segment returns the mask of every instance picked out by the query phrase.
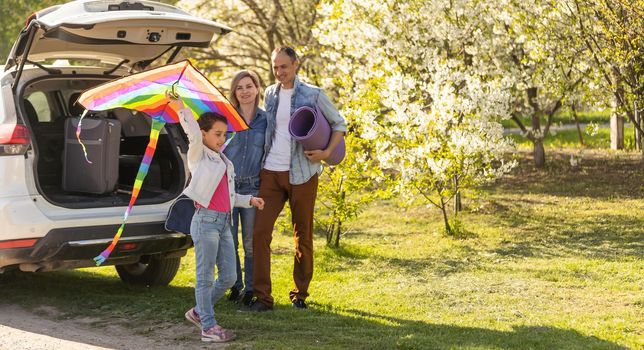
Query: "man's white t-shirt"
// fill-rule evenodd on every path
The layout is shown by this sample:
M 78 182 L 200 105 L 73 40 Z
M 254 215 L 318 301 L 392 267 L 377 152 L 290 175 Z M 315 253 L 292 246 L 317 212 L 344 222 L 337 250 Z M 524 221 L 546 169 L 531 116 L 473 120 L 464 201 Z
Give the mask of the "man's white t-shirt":
M 281 88 L 279 94 L 279 102 L 276 115 L 276 129 L 272 145 L 266 158 L 264 168 L 273 171 L 290 171 L 291 149 L 291 136 L 288 127 L 290 119 L 291 98 L 295 89 L 287 89 Z

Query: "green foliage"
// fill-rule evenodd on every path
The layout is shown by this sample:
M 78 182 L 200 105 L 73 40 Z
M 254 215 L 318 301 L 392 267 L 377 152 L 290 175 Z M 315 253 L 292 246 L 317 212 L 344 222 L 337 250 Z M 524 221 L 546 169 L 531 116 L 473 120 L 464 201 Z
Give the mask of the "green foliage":
M 639 110 L 644 104 L 644 62 L 644 31 L 640 30 L 644 27 L 644 1 L 640 0 L 573 0 L 576 18 L 576 29 L 597 65 L 596 66 L 607 92 L 614 96 L 613 106 L 619 113 L 623 114 L 644 133 L 644 127 L 635 118 L 635 109 L 633 105 L 637 104 Z
M 505 81 L 494 75 L 487 59 L 473 60 L 468 50 L 479 37 L 492 30 L 481 17 L 469 15 L 489 9 L 487 3 L 404 1 L 385 2 L 344 0 L 323 2 L 320 11 L 324 18 L 314 29 L 315 36 L 329 49 L 324 52 L 330 84 L 335 85 L 345 113 L 352 122 L 352 132 L 369 144 L 361 158 L 377 160 L 374 164 L 391 180 L 389 190 L 412 200 L 419 195 L 445 212 L 450 201 L 461 189 L 474 187 L 508 172 L 512 165 L 503 162 L 502 155 L 511 148 L 504 137 L 498 119 L 509 116 L 509 95 Z M 439 31 L 426 30 L 437 26 L 445 26 Z M 444 220 L 448 233 L 450 229 L 446 213 Z
M 346 231 L 345 227 L 352 220 L 356 218 L 366 205 L 379 198 L 387 197 L 388 193 L 376 181 L 382 176 L 374 160 L 367 158 L 369 143 L 353 134 L 348 134 L 345 138 L 347 154 L 343 162 L 338 165 L 326 168 L 320 180 L 318 191 L 317 211 L 320 215 L 316 214 L 316 223 L 324 229 L 327 240 L 327 245 L 337 247 L 340 243 L 340 238 Z
M 3 21 L 0 21 L 0 56 L 1 64 L 4 64 L 13 44 L 21 31 L 24 27 L 27 19 L 31 14 L 47 7 L 68 2 L 65 0 L 2 0 L 0 3 L 0 17 Z

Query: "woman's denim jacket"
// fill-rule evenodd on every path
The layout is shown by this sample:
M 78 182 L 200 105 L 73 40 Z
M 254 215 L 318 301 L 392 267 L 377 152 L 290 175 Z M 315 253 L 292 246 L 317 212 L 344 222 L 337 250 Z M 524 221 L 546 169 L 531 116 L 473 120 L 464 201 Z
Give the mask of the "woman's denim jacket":
M 301 82 L 298 77 L 295 77 L 294 84 L 294 92 L 291 98 L 291 107 L 290 111 L 291 117 L 298 108 L 305 106 L 313 108 L 317 105 L 328 121 L 333 131 L 346 132 L 346 122 L 324 92 L 319 87 Z M 320 162 L 312 162 L 305 156 L 303 146 L 291 138 L 291 163 L 289 173 L 289 182 L 294 185 L 302 184 L 308 181 L 313 175 L 321 173 L 322 167 Z M 263 164 L 271 148 L 276 128 L 276 115 L 279 99 L 280 83 L 269 86 L 266 90 L 264 101 L 267 118 L 267 124 L 264 155 L 262 159 Z
M 223 152 L 229 160 L 233 163 L 235 171 L 235 185 L 237 193 L 257 195 L 259 189 L 259 174 L 262 167 L 262 159 L 264 155 L 265 135 L 267 126 L 266 113 L 263 109 L 258 108 L 255 116 L 251 122 L 248 130 L 237 133 L 227 146 Z
M 210 149 L 203 144 L 201 131 L 197 122 L 189 109 L 184 109 L 180 111 L 179 120 L 182 127 L 188 136 L 189 142 L 189 147 L 187 155 L 188 161 L 188 167 L 192 175 L 192 178 L 188 186 L 184 189 L 183 193 L 202 206 L 207 208 L 215 191 L 225 172 L 227 173 L 227 178 L 231 208 L 235 207 L 250 208 L 251 195 L 244 195 L 236 194 L 233 180 L 234 178 L 234 166 L 224 155 Z

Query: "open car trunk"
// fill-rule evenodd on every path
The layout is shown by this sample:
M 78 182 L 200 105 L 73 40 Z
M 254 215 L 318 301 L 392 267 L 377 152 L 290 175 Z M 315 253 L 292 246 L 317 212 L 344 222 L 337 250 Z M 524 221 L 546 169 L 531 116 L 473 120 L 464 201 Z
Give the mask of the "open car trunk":
M 100 194 L 66 191 L 63 185 L 65 161 L 86 161 L 81 159 L 70 160 L 63 157 L 65 146 L 65 123 L 67 119 L 77 117 L 83 112 L 83 108 L 75 103 L 81 92 L 113 78 L 109 76 L 50 75 L 28 83 L 21 96 L 23 120 L 29 124 L 35 156 L 33 169 L 38 191 L 50 202 L 59 206 L 71 208 L 86 208 L 116 206 L 128 206 L 135 178 L 149 140 L 151 120 L 147 115 L 121 108 L 108 111 L 92 113 L 90 118 L 114 119 L 119 121 L 121 125 L 120 145 L 118 155 L 118 180 L 115 190 Z M 186 178 L 181 149 L 186 150 L 185 140 L 178 125 L 166 124 L 159 137 L 155 154 L 137 200 L 137 204 L 155 204 L 169 201 L 178 196 L 184 187 Z M 88 154 L 90 160 L 97 155 Z
M 82 114 L 82 108 L 73 105 L 81 92 L 106 81 L 151 67 L 162 57 L 169 55 L 165 63 L 171 63 L 183 47 L 208 47 L 215 35 L 224 35 L 232 29 L 215 22 L 193 16 L 173 6 L 146 0 L 78 0 L 40 10 L 29 17 L 10 53 L 4 70 L 16 69 L 12 87 L 25 122 L 29 127 L 34 150 L 33 169 L 37 189 L 50 203 L 71 208 L 124 206 L 128 204 L 136 175 L 149 139 L 151 120 L 146 116 L 121 109 L 93 114 L 93 118 L 118 119 L 122 127 L 118 152 L 101 153 L 113 155 L 118 153 L 118 160 L 111 159 L 110 164 L 118 164 L 118 179 L 113 191 L 109 181 L 109 191 L 94 191 L 100 194 L 66 191 L 71 178 L 65 176 L 66 163 L 63 153 L 67 142 L 65 136 L 65 122 Z M 185 184 L 185 169 L 178 147 L 187 150 L 179 125 L 166 125 L 158 140 L 156 152 L 136 204 L 162 203 L 178 196 Z M 72 65 L 89 60 L 101 62 L 84 68 L 95 68 L 96 75 L 77 74 L 76 68 L 58 68 L 66 65 L 53 64 L 45 68 L 51 60 L 68 60 Z M 49 75 L 26 83 L 21 78 L 26 64 L 37 66 Z M 84 172 L 76 171 L 76 176 L 71 182 L 83 179 Z M 102 173 L 95 168 L 86 168 L 87 172 Z M 118 142 L 114 137 L 110 137 L 110 146 Z M 106 65 L 111 68 L 107 70 L 97 69 Z M 74 161 L 81 162 L 85 160 L 77 157 Z M 117 176 L 110 173 L 110 181 Z M 110 165 L 107 169 L 116 170 Z

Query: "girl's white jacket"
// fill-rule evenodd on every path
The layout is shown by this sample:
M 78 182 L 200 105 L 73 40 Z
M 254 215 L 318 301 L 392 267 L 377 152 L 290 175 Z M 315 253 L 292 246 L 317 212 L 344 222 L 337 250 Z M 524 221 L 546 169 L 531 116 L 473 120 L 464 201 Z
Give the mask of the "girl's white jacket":
M 227 177 L 231 209 L 235 207 L 250 208 L 251 195 L 241 195 L 235 193 L 234 175 L 234 168 L 232 163 L 222 153 L 214 151 L 204 145 L 200 128 L 190 109 L 182 109 L 179 114 L 180 123 L 187 135 L 189 140 L 189 149 L 187 154 L 189 170 L 193 176 L 189 184 L 185 189 L 183 193 L 205 208 L 209 206 L 212 197 L 225 172 L 227 173 Z

